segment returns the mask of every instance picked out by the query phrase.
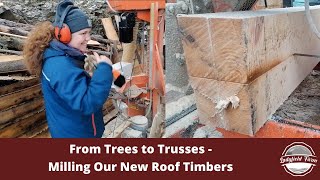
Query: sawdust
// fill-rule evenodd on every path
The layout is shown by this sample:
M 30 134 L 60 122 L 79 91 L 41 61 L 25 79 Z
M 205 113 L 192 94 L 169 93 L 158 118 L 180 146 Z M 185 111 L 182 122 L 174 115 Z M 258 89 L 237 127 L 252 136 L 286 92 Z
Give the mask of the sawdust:
M 223 136 L 221 132 L 220 134 L 220 132 L 216 130 L 216 128 L 206 125 L 207 126 L 203 126 L 197 129 L 194 133 L 193 138 L 222 138 Z
M 123 132 L 121 135 L 121 138 L 142 138 L 146 136 L 142 134 L 144 133 L 143 132 L 133 129 L 129 127 L 127 127 Z
M 240 99 L 236 96 L 231 96 L 223 100 L 218 101 L 216 106 L 215 109 L 216 109 L 218 113 L 220 113 L 229 106 L 230 103 L 233 109 L 234 109 L 238 107 L 239 107 Z
M 295 120 L 316 125 L 320 125 L 320 71 L 316 71 L 314 70 L 298 87 L 283 104 L 279 108 L 274 115 L 283 118 Z
M 195 99 L 194 94 L 190 94 L 192 95 L 185 96 L 181 98 L 177 101 L 169 103 L 166 104 L 166 119 L 167 119 L 175 115 L 180 113 L 181 112 L 185 109 L 186 109 L 194 104 L 195 104 Z
M 180 92 L 181 93 L 185 93 L 185 92 L 188 87 L 187 86 L 180 88 L 182 87 L 178 87 L 173 85 L 169 83 L 166 83 L 165 87 L 166 85 L 166 92 L 173 91 Z
M 166 95 L 165 93 L 166 99 L 166 103 L 170 103 L 176 101 L 181 98 L 187 95 L 189 95 L 193 93 L 193 90 L 191 86 L 189 85 L 181 87 L 175 86 L 167 82 L 166 83 Z

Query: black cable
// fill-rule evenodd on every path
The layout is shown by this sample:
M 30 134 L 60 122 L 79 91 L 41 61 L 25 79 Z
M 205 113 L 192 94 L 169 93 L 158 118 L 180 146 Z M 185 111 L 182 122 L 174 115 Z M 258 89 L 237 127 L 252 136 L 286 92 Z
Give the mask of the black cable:
M 267 2 L 267 0 L 264 0 L 265 6 L 266 9 L 268 7 Z

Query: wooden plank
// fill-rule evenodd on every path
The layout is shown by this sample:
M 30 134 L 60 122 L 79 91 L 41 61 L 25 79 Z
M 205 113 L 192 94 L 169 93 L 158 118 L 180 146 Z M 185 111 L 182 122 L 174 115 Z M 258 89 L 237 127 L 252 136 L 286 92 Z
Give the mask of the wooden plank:
M 27 69 L 23 70 L 17 70 L 4 72 L 0 72 L 0 76 L 28 76 L 30 75 Z
M 46 121 L 45 122 L 40 125 L 39 125 L 35 128 L 26 132 L 20 136 L 17 137 L 22 138 L 32 138 L 38 136 L 36 135 L 40 135 L 40 134 L 45 132 L 48 131 L 48 125 Z
M 208 124 L 228 130 L 252 136 L 260 129 L 267 120 L 289 96 L 293 91 L 312 70 L 319 61 L 317 58 L 296 56 L 292 56 L 269 71 L 248 84 L 235 83 L 195 77 L 190 78 L 192 86 L 195 91 L 198 112 L 201 123 Z M 239 107 L 234 109 L 229 106 L 227 109 L 223 110 L 219 113 L 216 108 L 217 104 L 231 96 L 237 96 L 240 100 Z
M 6 62 L 19 61 L 23 60 L 23 56 L 13 55 L 1 55 L 0 58 L 0 62 Z
M 107 38 L 113 41 L 119 41 L 119 38 L 117 33 L 112 22 L 112 18 L 110 17 L 108 18 L 103 18 L 101 19 Z M 117 47 L 120 51 L 121 48 L 122 50 L 121 45 L 117 45 Z
M 115 119 L 118 113 L 118 110 L 117 109 L 113 109 L 112 111 L 106 113 L 103 118 L 104 122 L 105 125 L 111 121 L 111 120 Z
M 22 90 L 13 92 L 6 95 L 0 96 L 0 111 L 10 107 L 35 98 L 42 97 L 41 90 L 41 86 L 42 85 L 39 84 L 23 89 Z
M 90 45 L 101 45 L 98 41 L 90 40 L 89 41 L 87 44 Z
M 112 99 L 109 99 L 104 103 L 103 108 L 103 115 L 105 115 L 113 110 L 114 108 L 113 104 Z
M 14 123 L 14 124 L 8 126 L 3 129 L 0 130 L 0 138 L 12 138 L 17 137 L 28 131 L 37 127 L 37 126 L 42 124 L 45 120 L 46 119 L 44 110 L 42 110 L 42 111 L 26 118 Z
M 34 85 L 39 83 L 39 79 L 37 78 L 33 78 L 33 79 L 22 81 L 17 82 L 6 86 L 0 87 L 0 96 L 5 95 L 3 94 L 11 93 L 15 91 L 19 91 L 20 90 Z
M 14 55 L 2 55 L 4 56 L 0 56 L 0 72 L 5 72 L 21 70 L 25 70 L 26 68 L 23 62 L 23 58 L 22 56 Z
M 40 106 L 38 107 L 37 107 L 31 111 L 19 116 L 18 116 L 13 120 L 3 124 L 0 124 L 0 130 L 6 128 L 6 127 L 11 125 L 15 123 L 19 123 L 22 120 L 27 118 L 31 116 L 34 116 L 35 114 L 44 110 L 44 106 Z
M 271 9 L 256 11 L 232 12 L 192 15 L 179 15 L 178 20 L 180 29 L 183 36 L 183 46 L 186 58 L 188 73 L 190 76 L 213 79 L 215 80 L 242 83 L 247 83 L 252 81 L 295 53 L 314 54 L 318 53 L 320 46 L 320 42 L 316 36 L 311 30 L 305 18 L 304 12 L 304 8 L 300 7 L 295 8 L 275 9 Z M 313 7 L 311 10 L 315 21 L 320 20 L 320 7 Z
M 114 42 L 111 41 L 113 40 L 106 39 L 105 40 L 102 36 L 98 35 L 91 35 L 91 39 L 98 42 L 98 43 L 102 43 L 108 45 Z
M 150 133 L 149 138 L 160 138 L 162 137 L 164 133 L 165 123 L 165 109 L 164 104 L 160 104 L 158 107 L 157 113 L 154 118 L 152 124 L 150 131 Z
M 19 81 L 23 81 L 30 80 L 36 78 L 33 76 L 0 76 L 0 80 L 5 81 L 10 81 L 14 80 Z
M 19 104 L 18 106 L 5 110 L 0 112 L 0 124 L 3 124 L 16 119 L 26 114 L 31 112 L 35 109 L 43 106 L 44 104 L 42 97 L 37 99 L 23 104 Z
M 26 36 L 22 36 L 14 34 L 4 32 L 0 32 L 0 35 L 10 36 L 11 37 L 15 37 L 23 39 L 27 39 L 27 37 Z
M 33 137 L 31 138 L 51 138 L 51 136 L 48 128 L 47 130 L 45 130 Z

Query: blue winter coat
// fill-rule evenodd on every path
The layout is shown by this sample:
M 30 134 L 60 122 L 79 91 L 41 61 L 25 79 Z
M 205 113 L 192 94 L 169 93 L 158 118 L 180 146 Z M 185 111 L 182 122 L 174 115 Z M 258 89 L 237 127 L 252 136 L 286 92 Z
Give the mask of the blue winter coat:
M 108 97 L 113 79 L 112 72 L 112 66 L 106 63 L 99 63 L 91 78 L 83 68 L 85 56 L 77 50 L 54 40 L 50 43 L 50 47 L 45 50 L 44 55 L 44 60 L 41 79 L 43 93 L 45 102 L 46 114 L 50 133 L 53 138 L 88 138 L 101 137 L 104 131 L 104 126 L 102 110 L 103 105 Z

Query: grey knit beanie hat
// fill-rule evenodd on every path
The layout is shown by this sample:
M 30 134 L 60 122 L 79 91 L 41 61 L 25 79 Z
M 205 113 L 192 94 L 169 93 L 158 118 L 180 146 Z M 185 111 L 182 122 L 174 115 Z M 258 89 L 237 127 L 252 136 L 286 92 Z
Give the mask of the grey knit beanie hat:
M 70 0 L 64 0 L 58 4 L 56 11 L 54 26 L 62 26 L 62 23 L 64 23 L 68 25 L 72 34 L 83 29 L 88 28 L 92 28 L 92 25 L 90 20 L 86 14 L 81 10 L 78 7 L 74 6 L 73 2 Z

